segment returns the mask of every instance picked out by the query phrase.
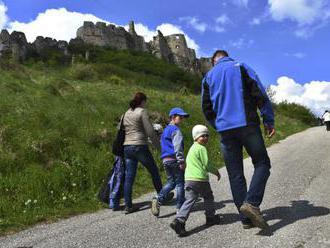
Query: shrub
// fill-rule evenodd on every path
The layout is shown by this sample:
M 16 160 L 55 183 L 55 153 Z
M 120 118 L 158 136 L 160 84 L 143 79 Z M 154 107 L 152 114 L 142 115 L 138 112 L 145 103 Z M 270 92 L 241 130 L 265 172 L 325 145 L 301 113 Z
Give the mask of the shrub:
M 294 119 L 297 119 L 308 125 L 316 125 L 317 123 L 317 119 L 315 115 L 306 107 L 295 103 L 289 103 L 285 101 L 278 104 L 274 106 L 276 111 L 276 112 L 281 113 L 281 114 Z
M 70 77 L 76 80 L 92 80 L 97 78 L 97 74 L 92 65 L 86 64 L 77 64 L 73 65 L 70 71 Z

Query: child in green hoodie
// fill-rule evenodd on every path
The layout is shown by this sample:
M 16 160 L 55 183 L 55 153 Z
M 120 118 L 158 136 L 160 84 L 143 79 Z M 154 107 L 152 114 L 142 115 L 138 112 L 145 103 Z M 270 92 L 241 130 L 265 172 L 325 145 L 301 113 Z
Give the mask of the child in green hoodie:
M 192 208 L 199 196 L 203 197 L 204 201 L 206 220 L 206 225 L 210 226 L 215 224 L 219 224 L 220 220 L 219 216 L 215 214 L 215 209 L 214 198 L 209 181 L 209 173 L 216 175 L 219 181 L 221 177 L 219 172 L 210 162 L 208 158 L 207 150 L 205 146 L 208 142 L 209 132 L 206 126 L 200 125 L 195 125 L 192 131 L 194 142 L 189 151 L 186 159 L 185 182 L 185 195 L 186 199 L 182 206 L 178 212 L 175 219 L 170 226 L 179 236 L 183 236 L 186 234 L 185 225 Z

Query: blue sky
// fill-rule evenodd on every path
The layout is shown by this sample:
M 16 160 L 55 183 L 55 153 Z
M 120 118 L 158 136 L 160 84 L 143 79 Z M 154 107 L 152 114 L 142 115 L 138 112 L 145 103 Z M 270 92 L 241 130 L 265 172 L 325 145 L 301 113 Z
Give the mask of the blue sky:
M 43 35 L 48 35 L 57 38 L 61 38 L 62 33 L 74 34 L 77 25 L 89 14 L 88 18 L 97 18 L 120 25 L 126 25 L 129 20 L 133 20 L 140 25 L 141 35 L 148 36 L 162 25 L 167 23 L 168 32 L 182 31 L 189 36 L 191 46 L 198 49 L 198 55 L 209 56 L 218 48 L 227 50 L 233 58 L 247 63 L 255 69 L 265 85 L 274 85 L 274 91 L 281 91 L 279 99 L 287 97 L 294 99 L 299 103 L 311 101 L 311 107 L 320 111 L 330 104 L 330 73 L 328 61 L 330 57 L 330 4 L 328 0 L 202 0 L 171 0 L 163 1 L 141 0 L 137 1 L 89 0 L 3 0 L 2 4 L 5 9 L 0 26 L 10 29 L 20 29 L 34 37 L 38 31 Z M 61 7 L 66 9 L 52 14 L 46 10 L 59 10 Z M 58 19 L 67 20 L 65 24 L 56 24 Z M 69 16 L 70 12 L 81 13 L 81 16 Z M 45 14 L 44 19 L 37 20 L 40 14 Z M 325 97 L 324 101 L 316 101 Z M 53 22 L 54 29 L 50 27 Z M 70 27 L 73 31 L 68 31 Z

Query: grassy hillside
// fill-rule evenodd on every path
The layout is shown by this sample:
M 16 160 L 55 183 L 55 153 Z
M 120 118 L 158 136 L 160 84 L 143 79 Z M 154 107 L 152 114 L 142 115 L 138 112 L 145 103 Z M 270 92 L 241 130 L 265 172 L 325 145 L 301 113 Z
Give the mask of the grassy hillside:
M 148 107 L 151 117 L 165 124 L 167 120 L 167 113 L 173 106 L 181 106 L 192 115 L 182 127 L 186 140 L 187 148 L 192 143 L 191 132 L 193 125 L 205 123 L 200 107 L 200 97 L 197 93 L 199 88 L 199 78 L 183 72 L 176 67 L 147 55 L 109 50 L 95 50 L 92 54 L 92 61 L 88 64 L 77 64 L 73 66 L 59 66 L 56 57 L 46 61 L 30 61 L 25 65 L 17 65 L 1 61 L 0 75 L 0 234 L 22 229 L 41 221 L 52 221 L 58 218 L 99 209 L 105 207 L 96 200 L 96 195 L 104 177 L 111 167 L 113 160 L 109 147 L 112 142 L 119 117 L 128 107 L 128 102 L 135 92 L 140 91 L 144 92 L 149 96 Z M 298 106 L 283 104 L 276 107 L 277 135 L 273 140 L 267 140 L 267 146 L 293 133 L 301 131 L 309 127 L 314 119 L 307 110 Z M 150 177 L 140 165 L 134 190 L 135 196 L 153 190 Z M 209 149 L 211 158 L 219 167 L 223 166 L 217 134 L 212 131 Z M 152 152 L 160 165 L 159 154 L 156 150 Z M 289 110 L 295 107 L 299 109 L 294 116 Z M 160 167 L 163 177 L 165 171 Z

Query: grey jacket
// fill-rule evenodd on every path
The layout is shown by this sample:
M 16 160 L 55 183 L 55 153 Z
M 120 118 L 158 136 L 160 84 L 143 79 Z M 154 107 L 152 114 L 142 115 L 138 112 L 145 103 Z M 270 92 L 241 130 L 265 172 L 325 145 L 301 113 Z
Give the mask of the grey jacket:
M 151 123 L 146 109 L 139 107 L 134 110 L 130 109 L 125 113 L 124 117 L 123 124 L 125 128 L 125 140 L 124 145 L 148 145 L 148 136 L 153 144 L 158 150 L 160 146 L 160 142 L 155 132 Z

